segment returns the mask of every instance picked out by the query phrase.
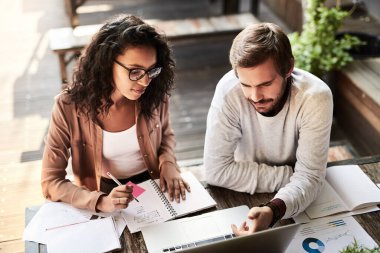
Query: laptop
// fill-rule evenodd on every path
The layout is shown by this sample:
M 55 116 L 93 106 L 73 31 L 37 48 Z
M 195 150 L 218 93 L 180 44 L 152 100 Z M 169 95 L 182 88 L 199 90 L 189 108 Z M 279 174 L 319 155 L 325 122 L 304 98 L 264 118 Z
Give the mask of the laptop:
M 174 252 L 192 253 L 203 252 L 248 252 L 256 253 L 284 252 L 296 234 L 299 224 L 288 225 L 257 232 L 251 235 L 238 237 L 234 236 L 231 229 L 231 224 L 235 224 L 239 226 L 245 220 L 247 220 L 247 216 L 249 209 L 246 205 L 237 207 L 230 208 L 207 213 L 200 215 L 171 221 L 142 228 L 142 232 L 147 249 L 149 253 L 165 252 L 169 253 Z

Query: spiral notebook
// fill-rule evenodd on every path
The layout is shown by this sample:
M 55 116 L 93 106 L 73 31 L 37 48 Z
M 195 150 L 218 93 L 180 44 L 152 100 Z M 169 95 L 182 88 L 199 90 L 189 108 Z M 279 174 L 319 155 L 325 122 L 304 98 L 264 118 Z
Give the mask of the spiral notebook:
M 191 172 L 185 172 L 180 174 L 186 182 L 190 184 L 191 192 L 186 192 L 186 200 L 181 200 L 180 204 L 175 201 L 171 202 L 167 192 L 163 193 L 162 192 L 159 186 L 159 180 L 148 180 L 142 183 L 137 185 L 145 190 L 142 194 L 138 196 L 138 201 L 132 201 L 127 208 L 122 210 L 122 215 L 126 222 L 131 234 L 140 231 L 142 227 L 160 223 L 192 213 L 197 211 L 216 206 L 216 202 L 204 188 Z

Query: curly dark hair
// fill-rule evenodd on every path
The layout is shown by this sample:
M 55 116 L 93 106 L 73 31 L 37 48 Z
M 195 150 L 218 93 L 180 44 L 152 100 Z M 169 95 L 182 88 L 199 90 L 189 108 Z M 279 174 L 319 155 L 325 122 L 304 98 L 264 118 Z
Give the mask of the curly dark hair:
M 170 93 L 174 86 L 174 68 L 175 64 L 165 36 L 159 33 L 151 26 L 147 24 L 138 17 L 131 15 L 119 15 L 112 18 L 103 25 L 97 34 L 95 34 L 92 40 L 80 57 L 73 75 L 73 82 L 66 90 L 70 97 L 80 111 L 84 113 L 94 121 L 101 112 L 107 114 L 113 103 L 111 96 L 115 89 L 112 70 L 116 57 L 121 54 L 130 46 L 151 46 L 156 49 L 157 55 L 157 66 L 162 68 L 160 75 L 151 81 L 145 92 L 139 99 L 142 114 L 149 118 L 153 116 L 153 111 L 162 103 L 166 102 L 165 99 Z

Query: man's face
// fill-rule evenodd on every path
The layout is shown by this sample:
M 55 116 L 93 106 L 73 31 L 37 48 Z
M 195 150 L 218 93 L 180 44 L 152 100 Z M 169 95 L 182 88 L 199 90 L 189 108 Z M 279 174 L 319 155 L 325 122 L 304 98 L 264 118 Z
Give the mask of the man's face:
M 286 78 L 290 77 L 291 72 L 290 70 L 285 79 L 279 74 L 278 74 L 271 58 L 268 58 L 266 61 L 259 65 L 247 68 L 237 67 L 236 70 L 244 95 L 256 110 L 256 111 L 265 116 L 274 115 L 280 111 L 282 106 L 281 102 L 286 90 Z

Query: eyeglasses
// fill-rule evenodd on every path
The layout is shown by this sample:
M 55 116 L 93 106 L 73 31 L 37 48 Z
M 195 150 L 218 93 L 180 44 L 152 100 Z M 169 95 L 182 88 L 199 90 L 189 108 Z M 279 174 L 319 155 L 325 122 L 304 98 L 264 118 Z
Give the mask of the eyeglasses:
M 114 60 L 116 64 L 117 64 L 125 69 L 129 71 L 129 79 L 132 81 L 136 81 L 141 79 L 147 74 L 149 78 L 149 79 L 153 79 L 157 77 L 160 73 L 162 69 L 161 67 L 154 68 L 149 70 L 147 70 L 140 68 L 129 68 L 127 67 L 123 64 L 116 60 Z

